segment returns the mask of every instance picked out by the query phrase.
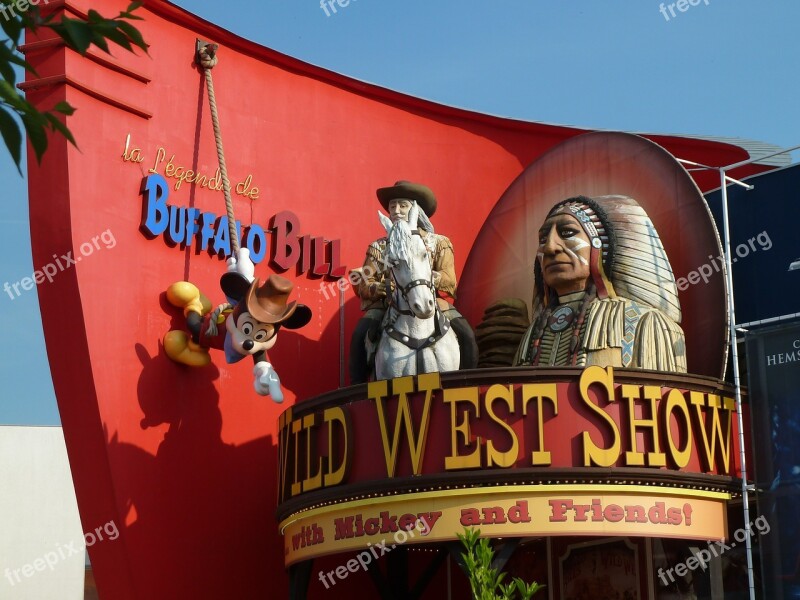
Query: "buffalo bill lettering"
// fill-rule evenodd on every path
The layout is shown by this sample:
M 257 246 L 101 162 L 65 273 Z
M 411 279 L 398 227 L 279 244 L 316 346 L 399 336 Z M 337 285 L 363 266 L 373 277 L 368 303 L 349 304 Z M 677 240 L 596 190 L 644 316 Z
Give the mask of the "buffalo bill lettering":
M 299 264 L 299 271 L 337 279 L 345 275 L 347 267 L 341 264 L 341 239 L 327 240 L 320 236 L 301 235 L 300 219 L 290 211 L 280 211 L 273 216 L 267 229 L 256 223 L 242 228 L 240 221 L 236 223 L 237 234 L 245 248 L 250 250 L 251 260 L 257 264 L 268 257 L 270 265 L 278 271 L 285 271 Z M 232 255 L 227 216 L 218 217 L 215 213 L 191 207 L 184 207 L 167 204 L 171 190 L 166 180 L 161 174 L 152 173 L 143 180 L 142 189 L 143 202 L 140 229 L 150 240 L 162 235 L 169 245 L 184 248 L 195 246 L 210 253 L 224 258 Z

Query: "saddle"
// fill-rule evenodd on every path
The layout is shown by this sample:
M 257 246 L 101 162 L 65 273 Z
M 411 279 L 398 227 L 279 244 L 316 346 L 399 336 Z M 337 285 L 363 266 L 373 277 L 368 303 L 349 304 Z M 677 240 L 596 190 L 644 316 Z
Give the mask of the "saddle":
M 389 311 L 385 312 L 383 318 L 372 323 L 367 332 L 366 339 L 367 359 L 369 372 L 374 373 L 375 361 L 375 356 L 381 337 L 385 334 L 413 349 L 419 351 L 434 344 L 451 329 L 450 320 L 462 316 L 444 300 L 437 299 L 438 309 L 436 315 L 435 335 L 429 338 L 416 340 L 405 338 L 391 327 Z M 459 348 L 463 344 L 459 338 Z

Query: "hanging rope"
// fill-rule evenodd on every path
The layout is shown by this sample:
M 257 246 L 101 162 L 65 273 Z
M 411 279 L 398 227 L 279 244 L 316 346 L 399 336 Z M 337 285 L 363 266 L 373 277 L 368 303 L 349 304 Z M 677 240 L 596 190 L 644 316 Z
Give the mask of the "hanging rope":
M 236 255 L 239 249 L 239 241 L 236 229 L 236 223 L 232 201 L 230 187 L 222 141 L 221 132 L 211 70 L 219 62 L 216 53 L 218 46 L 214 44 L 207 44 L 198 40 L 196 60 L 203 70 L 206 81 L 213 128 L 223 186 L 228 222 L 229 236 L 233 255 Z

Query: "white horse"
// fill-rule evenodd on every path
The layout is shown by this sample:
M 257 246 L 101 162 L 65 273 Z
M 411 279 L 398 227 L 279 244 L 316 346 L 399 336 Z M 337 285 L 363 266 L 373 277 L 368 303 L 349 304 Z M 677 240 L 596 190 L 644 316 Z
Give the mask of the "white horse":
M 375 376 L 377 380 L 431 372 L 458 370 L 460 361 L 460 352 L 457 338 L 447 319 L 442 313 L 437 304 L 428 249 L 417 228 L 421 210 L 415 205 L 409 210 L 408 221 L 400 220 L 393 224 L 389 218 L 379 212 L 379 218 L 387 233 L 388 240 L 385 259 L 391 266 L 389 273 L 393 281 L 393 290 L 388 296 L 389 306 L 375 357 Z

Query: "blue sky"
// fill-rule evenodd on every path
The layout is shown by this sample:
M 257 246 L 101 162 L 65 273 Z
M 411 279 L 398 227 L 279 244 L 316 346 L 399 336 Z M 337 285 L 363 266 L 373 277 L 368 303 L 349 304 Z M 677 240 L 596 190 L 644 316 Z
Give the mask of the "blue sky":
M 800 21 L 800 1 L 704 0 L 680 13 L 675 3 L 649 0 L 602 2 L 595 0 L 351 0 L 347 6 L 323 11 L 318 0 L 182 0 L 177 3 L 200 16 L 242 36 L 305 61 L 369 82 L 447 104 L 519 119 L 637 132 L 664 132 L 749 138 L 787 147 L 800 144 L 800 121 L 797 100 L 800 84 L 794 72 L 800 58 L 795 32 Z M 58 424 L 59 419 L 43 342 L 36 293 L 32 290 L 13 300 L 0 294 L 0 307 L 10 333 L 0 345 L 0 424 Z M 0 284 L 17 281 L 33 272 L 30 249 L 26 185 L 4 152 L 0 152 L 4 207 L 0 220 Z M 95 6 L 104 13 L 102 0 L 96 0 Z

